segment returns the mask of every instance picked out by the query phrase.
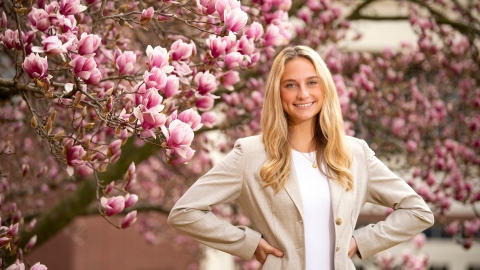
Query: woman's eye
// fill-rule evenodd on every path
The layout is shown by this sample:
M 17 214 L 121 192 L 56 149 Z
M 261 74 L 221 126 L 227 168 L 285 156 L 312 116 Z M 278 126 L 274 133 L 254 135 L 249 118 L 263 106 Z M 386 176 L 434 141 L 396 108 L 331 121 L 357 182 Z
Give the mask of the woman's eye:
M 294 85 L 293 83 L 289 83 L 285 85 L 286 88 L 290 88 L 295 86 Z
M 307 84 L 312 85 L 316 85 L 317 83 L 317 81 L 311 81 Z

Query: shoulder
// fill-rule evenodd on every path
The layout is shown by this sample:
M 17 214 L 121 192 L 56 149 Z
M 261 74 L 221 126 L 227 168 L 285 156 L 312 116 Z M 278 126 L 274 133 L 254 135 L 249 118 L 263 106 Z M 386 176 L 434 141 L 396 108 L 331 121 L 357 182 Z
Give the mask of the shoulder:
M 248 154 L 253 154 L 263 152 L 265 152 L 265 147 L 263 142 L 262 135 L 257 135 L 255 136 L 251 136 L 242 138 L 237 140 L 235 144 L 235 147 L 239 147 L 242 151 L 243 153 Z
M 350 136 L 346 136 L 346 141 L 347 141 L 349 145 L 353 156 L 357 157 L 359 155 L 365 155 L 365 150 L 367 146 L 368 149 L 368 146 L 366 142 L 362 139 L 357 138 Z

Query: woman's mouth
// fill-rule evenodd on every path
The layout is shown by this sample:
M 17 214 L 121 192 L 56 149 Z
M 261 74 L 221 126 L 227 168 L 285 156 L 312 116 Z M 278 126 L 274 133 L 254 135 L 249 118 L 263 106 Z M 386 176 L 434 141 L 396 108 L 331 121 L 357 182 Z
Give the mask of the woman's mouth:
M 301 108 L 307 108 L 314 104 L 315 102 L 314 100 L 313 102 L 298 104 L 292 104 L 295 106 Z

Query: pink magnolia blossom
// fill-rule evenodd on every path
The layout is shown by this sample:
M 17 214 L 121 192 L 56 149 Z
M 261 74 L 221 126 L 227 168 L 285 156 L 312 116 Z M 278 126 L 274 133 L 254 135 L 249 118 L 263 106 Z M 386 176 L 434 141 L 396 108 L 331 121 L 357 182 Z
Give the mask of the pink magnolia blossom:
M 101 78 L 102 77 L 100 72 L 97 67 L 97 65 L 94 59 L 89 57 L 89 58 L 81 56 L 78 56 L 68 63 L 72 66 L 74 74 L 83 79 L 88 83 L 92 84 L 96 84 Z M 97 78 L 100 77 L 100 79 Z
M 35 235 L 30 238 L 25 246 L 25 250 L 32 250 L 32 249 L 35 245 L 37 241 L 37 235 Z
M 22 66 L 25 71 L 29 76 L 30 78 L 41 79 L 46 78 L 48 74 L 48 66 L 47 55 L 43 58 L 36 54 L 33 53 L 26 57 Z
M 162 88 L 159 90 L 164 94 L 165 98 L 169 98 L 175 96 L 179 91 L 179 79 L 178 77 L 174 75 L 169 75 L 171 76 L 168 76 L 166 85 Z
M 145 83 L 140 83 L 134 88 L 135 96 L 135 102 L 136 106 L 140 105 L 144 105 L 147 109 L 157 112 L 163 111 L 164 105 L 162 105 L 163 98 L 162 97 L 159 93 L 157 89 L 153 88 L 146 89 L 146 87 Z
M 6 48 L 7 47 L 9 49 L 13 49 L 17 47 L 20 42 L 19 39 L 18 30 L 13 31 L 10 29 L 6 29 L 4 35 L 2 36 L 2 40 Z
M 217 0 L 200 0 L 199 3 L 199 4 L 202 8 L 202 12 L 207 15 L 211 15 L 212 14 L 216 11 L 215 7 Z
M 124 189 L 125 191 L 129 191 L 133 185 L 136 181 L 136 167 L 134 162 L 132 162 L 129 167 L 125 175 L 124 181 L 126 182 Z
M 201 111 L 207 111 L 213 108 L 214 102 L 214 98 L 210 95 L 207 95 L 203 96 L 198 96 L 195 103 L 196 107 Z
M 60 0 L 59 13 L 66 16 L 69 15 L 74 15 L 78 13 L 82 12 L 87 9 L 87 7 L 80 4 L 80 0 Z
M 138 196 L 137 195 L 128 193 L 129 194 L 125 195 L 125 208 L 128 208 L 134 205 L 135 205 L 138 200 Z
M 147 56 L 149 60 L 148 64 L 149 64 L 150 69 L 154 68 L 155 67 L 162 69 L 164 72 L 169 73 L 173 71 L 173 67 L 169 65 L 169 55 L 166 49 L 159 46 L 152 48 L 152 46 L 148 45 L 146 51 Z
M 392 133 L 397 136 L 399 136 L 405 133 L 404 131 L 405 127 L 405 120 L 402 118 L 396 117 L 392 122 Z
M 109 146 L 107 150 L 107 155 L 110 159 L 110 162 L 113 163 L 120 157 L 121 153 L 122 140 L 118 139 L 109 144 Z
M 236 0 L 217 0 L 216 5 L 215 3 L 215 8 L 219 15 L 222 20 L 225 18 L 224 16 L 226 10 L 227 13 L 234 9 L 240 8 L 241 6 L 240 1 Z
M 248 14 L 239 8 L 237 8 L 225 13 L 224 16 L 224 20 L 226 28 L 232 32 L 236 33 L 237 32 L 243 28 L 246 24 L 248 19 Z
M 256 22 L 253 22 L 247 29 L 245 33 L 248 39 L 252 39 L 252 38 L 256 41 L 263 37 L 264 31 L 263 27 L 260 23 Z
M 48 30 L 51 24 L 50 20 L 49 15 L 44 9 L 38 9 L 34 7 L 32 7 L 32 9 L 28 16 L 32 30 L 37 31 L 46 32 L 44 31 Z
M 122 196 L 114 196 L 112 197 L 107 199 L 106 197 L 102 197 L 100 201 L 102 206 L 104 207 L 106 216 L 112 216 L 121 212 L 125 207 L 125 198 Z
M 173 60 L 175 61 L 182 60 L 184 61 L 189 59 L 195 53 L 196 49 L 195 45 L 192 40 L 192 42 L 188 44 L 189 43 L 185 43 L 180 39 L 176 41 L 171 45 L 170 55 L 171 55 Z
M 176 153 L 176 154 L 171 161 L 172 166 L 173 165 L 184 164 L 188 162 L 193 156 L 195 152 L 194 150 L 189 147 L 184 149 L 184 156 L 180 155 Z
M 124 229 L 130 227 L 136 220 L 137 212 L 136 210 L 127 214 L 124 218 L 121 223 L 121 228 Z
M 464 223 L 465 235 L 470 236 L 474 236 L 480 229 L 480 219 L 476 218 L 474 220 L 468 221 L 469 220 L 464 221 Z
M 58 36 L 54 35 L 55 36 L 51 36 L 45 37 L 42 41 L 43 47 L 34 46 L 32 49 L 33 52 L 41 53 L 54 54 L 54 55 L 59 54 L 66 53 L 68 48 L 74 40 L 71 39 L 64 43 L 60 40 Z
M 115 62 L 120 74 L 123 75 L 131 75 L 135 73 L 135 66 L 134 66 L 136 62 L 136 54 L 132 51 L 125 51 L 116 58 Z
M 214 35 L 210 35 L 208 39 L 206 39 L 206 44 L 209 48 L 210 50 L 210 54 L 213 58 L 217 58 L 222 56 L 225 54 L 227 45 L 227 41 L 221 37 L 216 36 Z
M 82 33 L 81 37 L 77 45 L 78 54 L 82 55 L 83 56 L 87 56 L 94 55 L 94 53 L 98 48 L 101 44 L 102 40 L 98 35 L 94 34 L 88 34 L 84 32 L 85 33 Z
M 2 15 L 0 24 L 0 28 L 5 29 L 7 28 L 8 22 L 6 14 L 3 10 L 2 13 Z
M 76 145 L 72 147 L 71 148 L 66 156 L 67 164 L 70 166 L 79 166 L 84 164 L 84 162 L 82 159 L 86 154 L 86 152 L 82 146 L 80 145 Z
M 222 40 L 226 42 L 225 54 L 226 53 L 228 53 L 237 51 L 237 36 L 233 32 L 229 32 L 228 36 L 226 36 L 222 37 Z
M 10 243 L 11 242 L 11 238 L 9 237 L 1 237 L 0 240 L 0 248 Z
M 17 223 L 10 225 L 9 230 L 8 228 L 7 234 L 11 237 L 15 236 L 16 235 L 17 235 L 19 228 L 19 224 Z
M 166 139 L 166 142 L 169 148 L 176 154 L 181 157 L 186 157 L 187 153 L 187 149 L 189 149 L 194 137 L 193 129 L 187 124 L 177 119 L 171 122 L 168 129 L 162 125 L 162 131 Z
M 421 234 L 416 235 L 412 240 L 417 249 L 421 249 L 424 245 L 426 241 L 426 237 L 424 233 L 419 233 Z
M 264 45 L 268 47 L 271 46 L 277 46 L 282 45 L 285 41 L 285 37 L 283 37 L 280 33 L 280 29 L 277 25 L 271 24 L 267 27 L 267 29 L 264 37 L 265 43 L 264 41 Z
M 8 270 L 25 270 L 25 266 L 23 262 L 22 264 L 18 258 L 15 263 L 11 265 L 7 268 L 5 269 Z
M 175 73 L 179 75 L 179 77 L 186 76 L 190 75 L 192 73 L 192 69 L 186 63 L 182 61 L 173 61 L 172 64 L 174 68 Z
M 145 82 L 147 88 L 154 88 L 159 89 L 164 88 L 167 82 L 167 76 L 165 72 L 161 69 L 156 67 L 154 67 L 149 71 L 145 71 L 143 78 Z
M 115 181 L 111 181 L 110 184 L 107 185 L 104 190 L 104 194 L 108 195 L 113 189 L 115 185 Z
M 248 63 L 248 56 L 245 56 L 238 52 L 232 52 L 225 55 L 224 60 L 225 63 L 228 69 L 233 69 L 239 67 L 245 67 Z
M 236 71 L 231 70 L 226 72 L 219 78 L 221 84 L 227 89 L 231 91 L 235 88 L 232 86 L 240 81 L 239 73 Z
M 187 124 L 191 126 L 192 130 L 195 131 L 199 130 L 203 125 L 201 122 L 202 117 L 198 114 L 199 113 L 191 108 L 189 109 L 184 111 L 178 115 L 177 119 L 178 119 Z
M 147 24 L 153 18 L 154 12 L 154 8 L 152 7 L 147 8 L 149 9 L 144 9 L 142 12 L 141 18 L 140 20 L 140 24 L 143 25 Z
M 148 110 L 145 106 L 141 105 L 139 105 L 139 106 L 135 108 L 133 112 L 135 116 L 139 121 L 141 125 L 141 126 L 144 130 L 141 135 L 144 137 L 152 137 L 156 138 L 155 134 L 151 129 L 159 127 L 161 127 L 165 124 L 166 120 L 166 116 L 165 115 L 161 113 Z
M 238 50 L 241 54 L 249 56 L 253 54 L 255 50 L 255 46 L 253 38 L 248 39 L 245 35 L 243 36 L 242 36 L 238 42 Z
M 30 269 L 31 270 L 47 270 L 47 267 L 39 262 L 35 263 Z
M 216 124 L 217 118 L 216 114 L 212 112 L 204 112 L 201 116 L 201 122 L 204 126 L 208 128 L 212 128 Z
M 206 73 L 202 72 L 197 73 L 194 79 L 195 82 L 198 86 L 198 92 L 202 95 L 206 95 L 215 90 L 217 87 L 215 76 L 209 73 L 209 71 L 204 72 Z

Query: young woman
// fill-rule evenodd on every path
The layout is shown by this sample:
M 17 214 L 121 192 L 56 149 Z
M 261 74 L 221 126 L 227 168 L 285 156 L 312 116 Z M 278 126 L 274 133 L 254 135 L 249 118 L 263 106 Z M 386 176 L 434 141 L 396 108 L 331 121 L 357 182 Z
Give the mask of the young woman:
M 170 214 L 168 221 L 170 225 L 204 244 L 248 260 L 254 256 L 263 265 L 262 269 L 308 269 L 355 269 L 351 257 L 356 254 L 363 259 L 411 238 L 433 224 L 433 215 L 421 197 L 416 194 L 405 181 L 394 174 L 376 157 L 365 141 L 346 136 L 338 98 L 331 74 L 320 56 L 313 50 L 303 45 L 285 49 L 276 57 L 267 81 L 261 122 L 263 135 L 239 139 L 230 153 L 192 186 L 175 205 Z M 252 227 L 235 226 L 212 215 L 211 206 L 236 200 L 252 223 Z M 393 212 L 383 221 L 354 230 L 361 209 L 366 201 L 392 208 Z

